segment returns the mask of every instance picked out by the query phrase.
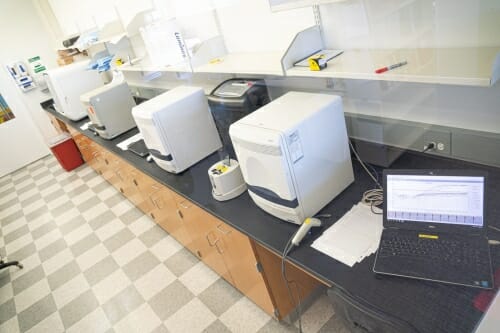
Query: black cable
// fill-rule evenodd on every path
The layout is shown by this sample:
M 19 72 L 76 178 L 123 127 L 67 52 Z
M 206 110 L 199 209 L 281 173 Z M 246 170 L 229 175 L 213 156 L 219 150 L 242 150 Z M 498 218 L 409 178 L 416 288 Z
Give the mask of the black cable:
M 381 189 L 383 188 L 378 179 L 378 173 L 376 172 L 375 171 L 376 177 L 369 171 L 366 165 L 362 160 L 359 154 L 354 147 L 350 139 L 349 142 L 350 147 L 356 158 L 359 162 L 363 168 L 372 179 L 380 190 Z
M 428 151 L 429 150 L 434 149 L 436 148 L 436 144 L 433 142 L 429 142 L 425 147 L 424 145 L 424 149 L 421 152 L 423 153 Z
M 285 282 L 285 286 L 286 286 L 289 297 L 292 303 L 296 307 L 295 311 L 298 319 L 298 332 L 301 333 L 303 332 L 302 329 L 301 315 L 302 315 L 300 294 L 297 281 L 292 280 L 288 280 L 286 273 L 286 258 L 289 253 L 293 248 L 295 246 L 291 242 L 296 233 L 296 231 L 288 241 L 283 252 L 281 266 L 282 276 Z M 291 289 L 289 285 L 293 283 L 295 285 L 297 292 L 297 303 Z

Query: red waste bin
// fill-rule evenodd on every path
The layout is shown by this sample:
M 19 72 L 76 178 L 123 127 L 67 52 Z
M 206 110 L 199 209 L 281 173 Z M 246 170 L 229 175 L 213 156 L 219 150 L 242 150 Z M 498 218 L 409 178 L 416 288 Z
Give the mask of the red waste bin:
M 60 164 L 66 171 L 70 171 L 76 168 L 84 163 L 79 150 L 71 136 L 68 134 L 62 134 L 58 136 L 53 138 L 49 142 L 49 147 Z

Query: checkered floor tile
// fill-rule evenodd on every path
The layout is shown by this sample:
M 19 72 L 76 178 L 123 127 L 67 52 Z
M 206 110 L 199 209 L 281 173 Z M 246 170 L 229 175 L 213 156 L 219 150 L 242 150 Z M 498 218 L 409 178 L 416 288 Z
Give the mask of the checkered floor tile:
M 297 327 L 275 321 L 186 250 L 87 166 L 83 166 L 72 172 L 65 172 L 51 155 L 0 179 L 0 254 L 23 262 L 24 269 L 11 268 L 0 271 L 0 332 L 193 332 L 295 332 Z M 320 296 L 305 313 L 302 320 L 305 332 L 345 332 L 325 296 Z

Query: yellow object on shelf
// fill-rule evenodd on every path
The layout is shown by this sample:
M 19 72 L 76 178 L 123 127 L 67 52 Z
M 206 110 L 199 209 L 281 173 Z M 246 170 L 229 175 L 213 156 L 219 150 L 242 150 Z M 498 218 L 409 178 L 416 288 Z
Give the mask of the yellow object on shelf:
M 309 58 L 308 59 L 310 71 L 319 71 L 327 67 L 327 63 L 325 57 L 322 55 L 318 55 L 320 56 L 313 56 Z

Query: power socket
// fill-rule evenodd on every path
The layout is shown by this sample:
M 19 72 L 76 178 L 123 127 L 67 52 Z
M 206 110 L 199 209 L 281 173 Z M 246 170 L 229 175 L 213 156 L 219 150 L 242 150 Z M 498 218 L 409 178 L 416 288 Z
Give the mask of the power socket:
M 452 154 L 451 153 L 451 133 L 446 131 L 440 130 L 430 129 L 432 130 L 427 130 L 421 138 L 422 146 L 423 147 L 430 142 L 435 142 L 435 148 L 427 151 L 429 153 L 448 155 Z

